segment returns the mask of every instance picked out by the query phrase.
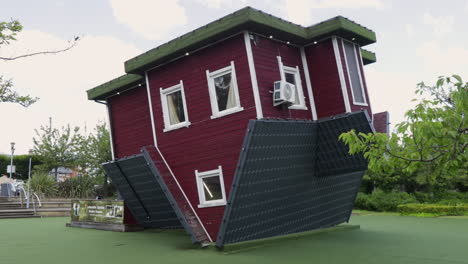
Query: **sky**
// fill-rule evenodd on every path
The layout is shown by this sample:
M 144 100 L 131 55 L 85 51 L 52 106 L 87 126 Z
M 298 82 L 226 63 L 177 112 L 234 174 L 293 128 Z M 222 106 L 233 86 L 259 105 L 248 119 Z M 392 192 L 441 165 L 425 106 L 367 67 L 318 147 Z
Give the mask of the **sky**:
M 104 105 L 87 100 L 86 90 L 124 74 L 124 61 L 197 28 L 246 6 L 250 6 L 298 24 L 308 26 L 338 15 L 344 16 L 376 32 L 377 42 L 364 48 L 376 52 L 377 62 L 364 67 L 373 112 L 389 111 L 392 125 L 404 120 L 404 113 L 414 105 L 412 101 L 416 84 L 422 81 L 428 84 L 434 83 L 438 76 L 457 74 L 468 80 L 468 0 L 452 0 L 448 1 L 432 0 L 423 1 L 391 0 L 140 0 L 14 0 L 0 0 L 0 21 L 19 20 L 24 27 L 16 42 L 0 47 L 0 56 L 12 56 L 37 51 L 60 49 L 67 46 L 69 41 L 78 35 L 81 39 L 77 46 L 62 54 L 37 56 L 6 62 L 0 60 L 0 75 L 12 80 L 18 92 L 39 97 L 40 101 L 27 108 L 14 104 L 0 103 L 0 153 L 10 153 L 10 142 L 16 142 L 16 154 L 26 154 L 32 147 L 36 129 L 47 124 L 50 116 L 54 126 L 59 127 L 69 124 L 92 130 L 98 122 L 107 122 L 107 113 Z

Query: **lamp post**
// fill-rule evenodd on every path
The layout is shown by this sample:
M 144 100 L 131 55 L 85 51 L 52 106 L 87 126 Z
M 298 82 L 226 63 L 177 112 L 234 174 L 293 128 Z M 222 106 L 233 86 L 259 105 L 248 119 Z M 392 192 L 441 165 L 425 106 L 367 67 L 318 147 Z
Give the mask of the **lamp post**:
M 15 147 L 14 149 L 15 143 L 13 142 L 11 142 L 11 157 L 10 172 L 9 178 L 11 179 L 12 178 L 13 166 L 13 157 L 15 149 Z

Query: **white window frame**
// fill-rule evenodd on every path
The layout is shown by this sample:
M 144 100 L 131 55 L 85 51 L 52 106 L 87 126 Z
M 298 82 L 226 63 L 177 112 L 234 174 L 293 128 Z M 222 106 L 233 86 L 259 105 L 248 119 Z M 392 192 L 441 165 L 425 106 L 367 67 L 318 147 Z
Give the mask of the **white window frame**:
M 166 132 L 184 127 L 188 127 L 192 124 L 189 120 L 186 101 L 185 96 L 183 81 L 181 79 L 179 83 L 179 84 L 166 88 L 160 88 L 161 105 L 163 114 L 163 118 L 165 127 L 164 126 L 163 132 Z M 183 106 L 185 118 L 185 121 L 177 124 L 172 125 L 170 122 L 168 107 L 167 100 L 167 95 L 180 91 L 181 91 Z
M 211 119 L 219 118 L 220 117 L 242 111 L 245 109 L 241 106 L 236 75 L 234 61 L 231 61 L 229 66 L 223 68 L 212 72 L 206 70 L 207 79 L 209 91 L 211 107 L 212 109 L 212 114 Z M 234 93 L 236 102 L 236 106 L 232 108 L 220 111 L 218 106 L 215 86 L 214 79 L 225 74 L 231 72 L 231 79 L 232 85 L 231 89 L 234 89 Z
M 279 66 L 281 78 L 281 80 L 286 81 L 285 78 L 285 73 L 294 74 L 296 90 L 299 101 L 299 104 L 293 104 L 287 108 L 297 110 L 308 110 L 306 103 L 304 94 L 302 86 L 302 83 L 300 75 L 300 71 L 298 66 L 294 67 L 291 67 L 283 65 L 282 60 L 280 56 L 277 56 L 277 58 Z
M 222 168 L 222 166 L 218 166 L 218 169 L 208 171 L 200 172 L 197 170 L 195 170 L 195 174 L 196 178 L 198 194 L 199 198 L 199 203 L 198 208 L 202 208 L 218 206 L 223 206 L 227 204 L 226 198 L 224 182 Z M 221 190 L 222 192 L 222 199 L 215 200 L 211 201 L 207 201 L 205 197 L 205 193 L 203 187 L 203 179 L 206 178 L 210 177 L 214 177 L 215 176 L 219 176 Z
M 357 54 L 356 48 L 356 44 L 352 42 L 342 39 L 343 43 L 342 47 L 345 60 L 345 63 L 347 71 L 348 78 L 351 90 L 352 98 L 354 106 L 355 105 L 364 106 L 368 106 L 366 95 L 362 79 L 360 67 L 359 63 L 360 61 Z M 345 42 L 347 42 L 353 45 L 353 51 L 355 58 L 357 68 L 358 76 L 360 82 L 362 95 L 363 95 L 364 102 L 356 102 L 353 89 L 353 85 L 351 81 L 351 77 L 349 73 L 349 68 L 346 53 L 345 46 Z

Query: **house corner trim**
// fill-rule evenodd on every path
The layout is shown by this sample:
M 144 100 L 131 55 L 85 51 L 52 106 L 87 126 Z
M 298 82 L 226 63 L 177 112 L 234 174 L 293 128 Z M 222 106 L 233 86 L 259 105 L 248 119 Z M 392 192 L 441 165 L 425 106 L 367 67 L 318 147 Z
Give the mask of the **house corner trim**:
M 347 113 L 351 112 L 351 110 L 348 92 L 347 93 L 347 88 L 344 74 L 343 70 L 343 66 L 342 63 L 338 46 L 337 37 L 333 35 L 332 40 L 335 57 L 338 72 L 343 96 L 345 108 Z
M 257 119 L 261 119 L 263 118 L 263 114 L 261 102 L 259 93 L 259 89 L 258 85 L 257 78 L 253 56 L 249 32 L 247 31 L 243 31 L 244 39 L 245 44 L 246 48 L 247 57 L 251 80 L 255 104 L 256 109 Z

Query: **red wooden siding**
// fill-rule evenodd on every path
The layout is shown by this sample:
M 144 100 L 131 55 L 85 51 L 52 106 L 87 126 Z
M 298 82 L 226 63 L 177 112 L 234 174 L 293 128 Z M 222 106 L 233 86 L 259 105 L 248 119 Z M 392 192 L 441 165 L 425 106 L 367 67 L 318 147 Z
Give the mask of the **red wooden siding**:
M 115 158 L 121 158 L 140 153 L 140 149 L 144 146 L 153 145 L 150 115 L 147 94 L 145 85 L 136 88 L 112 97 L 108 99 L 110 107 L 112 130 L 112 134 L 114 145 Z
M 148 72 L 158 145 L 189 199 L 212 238 L 215 239 L 224 213 L 224 206 L 202 208 L 198 208 L 199 200 L 196 183 L 195 170 L 204 171 L 217 169 L 220 164 L 223 170 L 225 189 L 228 197 L 239 155 L 249 119 L 256 119 L 256 112 L 243 35 L 239 34 L 229 39 L 187 56 L 162 67 Z M 244 109 L 243 111 L 217 118 L 211 119 L 212 114 L 206 73 L 206 69 L 211 72 L 230 65 L 230 61 L 234 61 L 241 105 Z M 178 84 L 180 80 L 183 80 L 188 113 L 188 119 L 191 123 L 190 127 L 163 132 L 164 126 L 160 94 L 160 88 L 166 88 Z
M 389 113 L 387 111 L 383 112 L 377 113 L 373 115 L 373 125 L 376 132 L 388 134 L 389 132 Z
M 370 117 L 373 118 L 369 100 L 367 88 L 364 77 L 364 73 L 362 69 L 361 58 L 358 57 L 359 68 L 362 79 L 362 80 L 367 106 L 360 105 L 356 105 L 353 103 L 353 99 L 352 90 L 348 73 L 348 71 L 345 58 L 343 40 L 339 38 L 337 40 L 340 53 L 341 62 L 342 62 L 343 71 L 347 88 L 349 98 L 349 102 L 351 109 L 352 112 L 362 110 L 367 110 Z
M 305 50 L 311 81 L 313 93 L 315 97 L 315 102 L 318 118 L 326 117 L 339 114 L 346 112 L 341 86 L 332 42 L 331 38 L 306 47 Z
M 257 78 L 259 92 L 264 118 L 281 118 L 304 119 L 312 119 L 309 97 L 307 90 L 301 57 L 299 48 L 291 45 L 266 38 L 260 36 L 256 36 L 256 41 L 251 41 L 252 50 Z M 281 80 L 280 70 L 278 63 L 277 56 L 281 57 L 283 65 L 295 68 L 298 66 L 299 68 L 303 92 L 308 110 L 300 110 L 290 109 L 280 106 L 274 108 L 272 96 L 273 86 L 275 81 Z

